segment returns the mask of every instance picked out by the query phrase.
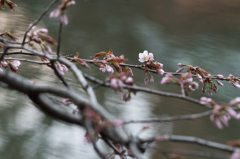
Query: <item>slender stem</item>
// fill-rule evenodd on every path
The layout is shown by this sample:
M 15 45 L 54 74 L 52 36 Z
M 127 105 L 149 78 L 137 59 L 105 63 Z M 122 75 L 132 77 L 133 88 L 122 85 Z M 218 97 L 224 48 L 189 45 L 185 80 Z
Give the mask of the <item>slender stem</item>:
M 60 21 L 59 27 L 58 40 L 57 53 L 58 59 L 60 55 L 61 38 L 62 30 L 62 24 Z
M 26 62 L 33 63 L 41 65 L 46 65 L 50 63 L 48 62 L 36 61 L 27 59 L 15 58 L 4 58 L 4 60 L 15 60 L 22 61 Z
M 231 157 L 228 155 L 216 153 L 212 153 L 204 151 L 187 150 L 177 149 L 170 149 L 155 147 L 150 147 L 150 146 L 147 148 L 154 150 L 158 151 L 156 152 L 171 154 L 177 154 L 182 155 L 193 156 L 197 156 L 207 158 L 213 158 L 228 159 Z
M 192 143 L 200 145 L 209 147 L 226 151 L 230 152 L 234 152 L 233 151 L 238 148 L 237 147 L 233 147 L 228 145 L 223 144 L 211 141 L 196 137 L 192 136 L 175 135 L 168 135 L 164 136 L 164 138 L 165 139 L 160 142 L 166 141 L 183 142 L 188 143 Z M 154 138 L 144 139 L 140 139 L 141 143 L 150 143 L 154 141 L 156 141 L 156 137 L 152 137 Z
M 170 117 L 165 117 L 155 118 L 143 120 L 135 120 L 125 121 L 124 124 L 129 124 L 133 123 L 131 124 L 140 123 L 146 123 L 161 122 L 169 122 L 173 121 L 186 120 L 191 120 L 207 116 L 211 114 L 212 110 L 210 110 L 200 113 L 194 114 L 182 115 Z
M 4 50 L 4 52 L 0 58 L 0 62 L 1 61 L 5 58 L 4 57 L 6 54 L 9 48 L 8 45 Z
M 185 91 L 184 86 L 182 81 L 181 84 L 180 82 L 182 96 L 185 97 L 186 95 L 185 96 Z

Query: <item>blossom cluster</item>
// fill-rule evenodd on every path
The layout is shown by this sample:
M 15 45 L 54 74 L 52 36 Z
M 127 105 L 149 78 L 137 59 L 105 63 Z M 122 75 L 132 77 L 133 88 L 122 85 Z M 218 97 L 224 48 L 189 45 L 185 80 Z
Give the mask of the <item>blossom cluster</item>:
M 55 19 L 59 17 L 60 15 L 61 17 L 61 23 L 65 25 L 69 24 L 68 23 L 68 19 L 65 12 L 66 12 L 67 8 L 72 5 L 75 5 L 76 2 L 73 0 L 62 0 L 61 6 L 60 4 L 58 7 L 58 8 L 52 11 L 49 16 L 51 19 Z
M 234 87 L 239 88 L 240 88 L 240 83 L 239 85 L 240 79 L 239 78 L 235 78 L 232 74 L 228 74 L 230 75 L 226 78 L 227 82 L 228 80 L 230 84 L 231 83 Z
M 124 55 L 119 56 L 119 57 L 114 55 L 112 50 L 110 49 L 108 53 L 106 52 L 102 52 L 95 54 L 93 61 L 94 64 L 103 72 L 108 72 L 110 75 L 114 73 L 114 71 L 113 67 L 115 68 L 118 73 L 120 73 L 124 72 L 126 76 L 133 76 L 133 72 L 132 72 L 131 68 L 130 68 L 126 66 L 120 66 L 120 63 L 123 64 L 126 62 Z M 101 57 L 99 56 L 104 56 L 103 60 L 100 61 L 102 62 L 99 62 L 98 57 Z
M 222 129 L 223 127 L 223 125 L 227 127 L 229 125 L 228 122 L 231 118 L 240 119 L 240 113 L 237 113 L 234 108 L 235 104 L 237 106 L 236 109 L 239 109 L 240 103 L 240 97 L 238 97 L 230 101 L 229 105 L 222 105 L 222 106 L 218 104 L 213 100 L 210 98 L 202 97 L 200 100 L 200 104 L 208 104 L 212 106 L 213 106 L 213 110 L 211 116 L 210 114 L 210 119 L 214 124 L 217 128 Z
M 158 62 L 152 62 L 154 61 L 154 57 L 152 53 L 148 53 L 148 51 L 146 50 L 144 51 L 142 52 L 144 53 L 139 53 L 139 62 L 143 62 L 141 63 L 145 62 L 145 68 L 146 70 L 144 71 L 147 71 L 148 68 L 154 70 L 156 70 L 157 73 L 161 75 L 165 74 L 164 73 L 163 66 L 163 64 Z
M 17 72 L 18 70 L 18 68 L 20 65 L 21 64 L 20 61 L 16 60 L 4 60 L 0 62 L 0 71 L 3 71 L 2 68 L 7 68 L 9 65 L 10 69 L 14 72 Z
M 50 44 L 52 45 L 56 45 L 57 43 L 51 36 L 47 35 L 48 31 L 48 29 L 44 28 L 35 30 L 36 27 L 31 24 L 30 24 L 29 28 L 30 27 L 32 26 L 31 30 L 27 33 L 27 37 L 29 38 L 29 42 L 27 43 L 31 46 L 35 46 L 34 45 L 33 41 L 34 42 L 40 45 L 41 49 L 43 53 L 48 54 L 52 53 L 52 51 L 51 47 L 47 45 L 44 43 L 45 41 Z
M 183 85 L 183 90 L 184 88 L 185 95 L 189 96 L 191 92 L 196 90 L 197 88 L 198 90 L 199 84 L 197 82 L 193 81 L 193 78 L 191 73 L 188 72 L 186 73 L 181 74 L 181 78 L 180 79 L 175 77 L 173 74 L 169 73 L 166 74 L 165 77 L 162 78 L 161 83 L 161 84 L 165 84 L 174 83 L 180 86 L 181 85 Z
M 178 66 L 182 67 L 180 68 L 175 72 L 178 73 L 182 71 L 182 70 L 186 68 L 188 70 L 186 71 L 192 74 L 192 75 L 196 75 L 198 81 L 204 84 L 202 90 L 203 95 L 206 91 L 208 85 L 208 93 L 211 97 L 213 91 L 214 92 L 217 93 L 218 89 L 217 85 L 214 83 L 212 78 L 215 77 L 219 78 L 217 79 L 222 79 L 223 77 L 223 76 L 219 74 L 220 75 L 213 76 L 209 73 L 207 72 L 203 69 L 197 66 L 198 67 L 194 67 L 191 65 L 187 65 L 180 63 L 178 63 Z M 216 83 L 220 86 L 224 86 L 223 85 L 219 80 L 215 79 L 214 79 Z
M 125 101 L 129 101 L 131 98 L 131 93 L 135 94 L 137 93 L 133 90 L 129 89 L 127 93 L 124 93 L 124 91 L 123 86 L 126 85 L 134 86 L 135 85 L 133 81 L 133 78 L 129 76 L 127 76 L 127 74 L 123 72 L 121 73 L 119 73 L 115 75 L 111 75 L 105 80 L 110 81 L 110 86 L 115 89 L 115 91 L 123 94 L 122 99 Z
M 139 53 L 139 62 L 144 63 L 145 63 L 144 67 L 146 76 L 145 75 L 144 82 L 146 86 L 149 82 L 154 82 L 154 79 L 152 75 L 150 74 L 149 69 L 154 70 L 159 74 L 162 75 L 164 74 L 163 65 L 162 63 L 156 61 L 155 63 L 154 61 L 154 57 L 153 53 L 148 53 L 148 51 L 146 50 L 144 51 L 142 52 L 144 53 Z

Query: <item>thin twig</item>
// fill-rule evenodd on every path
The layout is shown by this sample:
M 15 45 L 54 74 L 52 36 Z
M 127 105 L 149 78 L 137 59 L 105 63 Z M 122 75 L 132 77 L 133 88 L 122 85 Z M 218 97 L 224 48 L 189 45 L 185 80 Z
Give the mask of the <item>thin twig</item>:
M 167 141 L 174 141 L 179 142 L 192 143 L 201 145 L 209 147 L 226 151 L 231 152 L 238 148 L 227 145 L 211 141 L 206 140 L 196 137 L 190 136 L 174 135 L 166 135 L 162 138 L 164 138 L 164 140 L 160 142 Z M 144 139 L 138 139 L 142 142 L 140 143 L 150 143 L 157 140 L 158 137 L 152 137 L 154 138 Z
M 213 158 L 228 159 L 231 157 L 228 155 L 216 153 L 207 152 L 203 151 L 186 150 L 178 149 L 169 149 L 154 147 L 149 146 L 148 148 L 151 148 L 149 149 L 155 150 L 161 153 L 174 154 L 186 155 L 191 156 L 197 156 L 207 158 L 205 157 L 209 158 Z
M 165 117 L 155 118 L 143 120 L 135 120 L 125 121 L 124 124 L 129 124 L 142 123 L 146 123 L 161 122 L 169 122 L 173 121 L 186 120 L 191 120 L 207 116 L 211 114 L 212 112 L 212 110 L 210 110 L 200 113 L 194 114 L 182 115 L 170 117 Z
M 5 49 L 4 48 L 4 53 L 1 55 L 0 60 L 1 61 L 2 61 L 7 52 L 9 48 L 7 45 Z
M 180 82 L 182 96 L 185 97 L 186 95 L 185 96 L 185 91 L 184 86 L 182 81 L 181 84 Z
M 41 65 L 46 65 L 50 63 L 48 62 L 36 61 L 27 59 L 15 58 L 4 58 L 4 60 L 15 60 L 27 62 Z
M 58 40 L 57 53 L 58 59 L 60 55 L 61 38 L 62 32 L 62 24 L 60 21 L 59 27 Z

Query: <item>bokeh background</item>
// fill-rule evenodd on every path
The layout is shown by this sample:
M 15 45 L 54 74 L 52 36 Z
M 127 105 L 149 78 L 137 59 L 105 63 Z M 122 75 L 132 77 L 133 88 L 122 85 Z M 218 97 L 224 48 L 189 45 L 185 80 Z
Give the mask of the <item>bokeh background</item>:
M 179 62 L 195 66 L 199 66 L 213 74 L 234 75 L 239 77 L 240 45 L 240 1 L 236 0 L 144 0 L 77 0 L 75 6 L 70 7 L 67 13 L 69 20 L 69 26 L 64 26 L 61 50 L 62 55 L 74 54 L 79 51 L 81 58 L 89 58 L 98 52 L 113 49 L 114 54 L 119 55 L 123 54 L 129 59 L 127 63 L 138 64 L 138 53 L 147 50 L 155 55 L 155 59 L 163 63 L 165 71 L 177 71 Z M 50 118 L 37 109 L 27 97 L 17 92 L 0 88 L 0 159 L 67 159 L 84 158 L 91 159 L 98 158 L 90 145 L 84 141 L 84 130 L 79 127 L 60 122 Z M 153 117 L 168 116 L 201 112 L 206 109 L 194 104 L 181 100 L 142 93 L 138 93 L 127 103 L 121 100 L 121 95 L 114 93 L 112 89 L 99 88 L 96 92 L 99 102 L 117 117 L 127 119 L 145 119 Z M 134 124 L 127 126 L 128 130 L 135 134 L 145 125 L 152 127 L 141 135 L 144 137 L 159 134 L 170 134 L 194 136 L 222 143 L 239 138 L 240 123 L 235 120 L 230 120 L 230 127 L 219 130 L 210 122 L 209 116 L 191 121 L 183 121 L 153 124 Z M 0 32 L 9 30 L 21 38 L 30 23 L 34 21 L 50 2 L 49 0 L 13 0 L 18 6 L 15 12 L 8 10 L 0 10 Z M 54 83 L 62 84 L 54 75 L 49 67 L 26 63 L 22 63 L 19 74 L 40 84 Z M 240 95 L 239 91 L 230 84 L 225 82 L 225 86 L 220 88 L 218 94 L 213 94 L 212 98 L 221 103 L 227 103 L 233 98 Z M 154 147 L 185 149 L 214 152 L 222 152 L 215 150 L 191 144 L 175 143 L 162 143 Z M 49 34 L 57 40 L 58 26 L 58 20 L 50 20 L 47 15 L 36 27 L 49 29 Z M 146 86 L 149 88 L 176 93 L 180 93 L 180 89 L 173 85 L 164 86 L 159 84 L 162 76 L 154 74 L 155 82 Z M 137 85 L 144 86 L 144 72 L 134 69 L 134 79 Z M 65 76 L 69 83 L 84 96 L 86 96 L 70 72 Z M 92 66 L 90 71 L 78 66 L 85 71 L 104 80 L 108 76 Z M 155 150 L 151 150 L 147 152 L 148 158 L 165 159 L 164 155 Z M 200 89 L 191 96 L 198 99 L 202 96 Z M 200 157 L 188 156 L 186 158 L 197 159 Z M 105 146 L 100 143 L 103 150 L 107 150 Z

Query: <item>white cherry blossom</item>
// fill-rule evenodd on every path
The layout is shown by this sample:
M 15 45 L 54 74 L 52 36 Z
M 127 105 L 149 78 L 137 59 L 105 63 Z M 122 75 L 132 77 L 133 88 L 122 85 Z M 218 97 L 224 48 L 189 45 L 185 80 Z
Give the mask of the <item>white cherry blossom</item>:
M 142 62 L 148 61 L 149 59 L 150 58 L 147 50 L 143 51 L 143 53 L 139 53 L 139 61 Z

